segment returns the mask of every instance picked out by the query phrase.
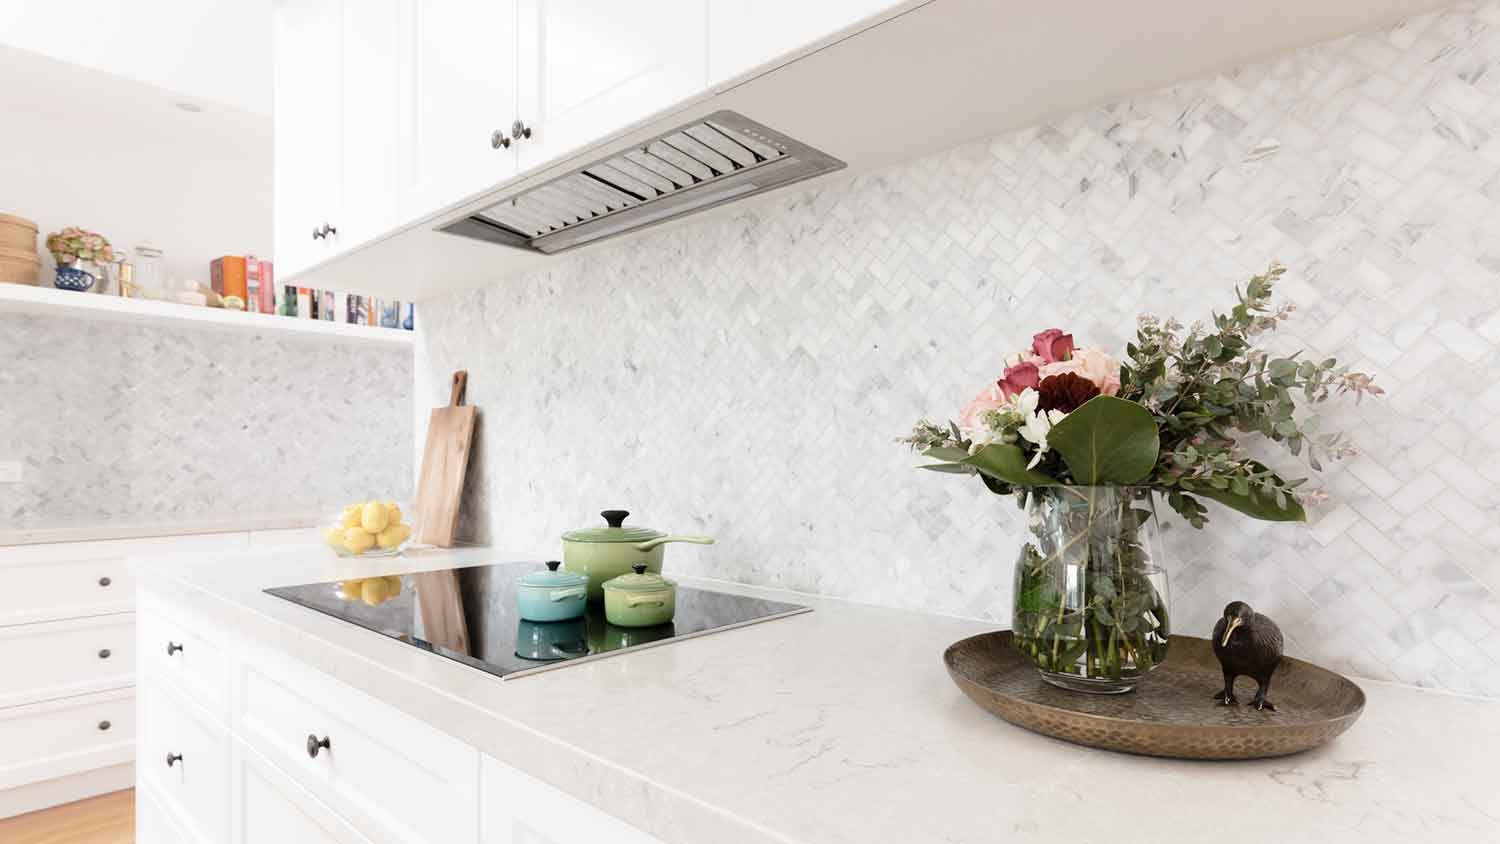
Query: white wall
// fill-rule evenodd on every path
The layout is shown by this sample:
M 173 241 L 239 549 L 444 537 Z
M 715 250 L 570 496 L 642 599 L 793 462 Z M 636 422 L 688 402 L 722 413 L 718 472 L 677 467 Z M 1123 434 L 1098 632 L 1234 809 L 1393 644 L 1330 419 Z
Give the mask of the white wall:
M 46 234 L 72 224 L 102 233 L 119 249 L 147 239 L 166 252 L 169 270 L 175 277 L 207 281 L 209 260 L 226 253 L 271 256 L 272 145 L 271 118 L 209 103 L 201 113 L 188 113 L 173 106 L 180 94 L 14 48 L 0 47 L 0 206 L 0 211 L 32 219 L 39 224 L 44 285 L 52 279 L 52 260 L 43 247 Z
M 184 94 L 189 98 L 215 102 L 267 116 L 272 110 L 271 0 L 5 0 L 0 3 L 0 42 Z

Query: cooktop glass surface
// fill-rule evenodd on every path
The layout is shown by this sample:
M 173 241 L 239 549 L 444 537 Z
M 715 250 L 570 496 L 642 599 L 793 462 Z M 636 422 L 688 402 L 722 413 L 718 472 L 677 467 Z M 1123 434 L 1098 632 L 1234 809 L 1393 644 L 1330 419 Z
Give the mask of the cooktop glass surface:
M 653 627 L 625 628 L 607 623 L 602 605 L 590 604 L 585 617 L 559 622 L 533 622 L 520 619 L 514 587 L 525 574 L 545 570 L 541 563 L 520 562 L 487 565 L 400 575 L 400 591 L 373 605 L 367 602 L 361 584 L 344 581 L 271 588 L 265 592 L 502 677 L 512 678 L 581 659 L 590 659 L 809 611 L 808 607 L 678 585 L 674 621 Z

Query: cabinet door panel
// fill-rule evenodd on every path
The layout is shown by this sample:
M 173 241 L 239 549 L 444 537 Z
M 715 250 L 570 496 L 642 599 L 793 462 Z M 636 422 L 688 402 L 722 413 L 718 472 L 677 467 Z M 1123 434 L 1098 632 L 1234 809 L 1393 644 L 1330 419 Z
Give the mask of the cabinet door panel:
M 342 202 L 335 225 L 339 231 L 330 243 L 334 249 L 355 246 L 389 230 L 396 222 L 398 115 L 398 0 L 360 0 L 343 4 L 342 81 Z
M 403 129 L 400 198 L 400 216 L 409 221 L 478 193 L 514 176 L 516 165 L 515 146 L 495 148 L 490 140 L 496 129 L 508 136 L 516 111 L 515 0 L 404 0 L 401 27 L 405 44 L 402 66 Z
M 277 277 L 287 280 L 328 253 L 326 240 L 312 238 L 314 229 L 331 220 L 340 206 L 342 129 L 341 123 L 342 73 L 341 49 L 342 33 L 340 0 L 280 0 L 275 7 L 274 223 Z
M 367 840 L 304 789 L 240 742 L 235 741 L 235 833 L 230 841 L 236 844 L 367 844 Z
M 588 144 L 701 92 L 706 87 L 707 57 L 705 42 L 706 0 L 656 0 L 634 3 L 601 3 L 596 0 L 519 0 L 518 47 L 519 118 L 534 131 L 531 138 L 516 141 L 522 172 L 571 153 Z

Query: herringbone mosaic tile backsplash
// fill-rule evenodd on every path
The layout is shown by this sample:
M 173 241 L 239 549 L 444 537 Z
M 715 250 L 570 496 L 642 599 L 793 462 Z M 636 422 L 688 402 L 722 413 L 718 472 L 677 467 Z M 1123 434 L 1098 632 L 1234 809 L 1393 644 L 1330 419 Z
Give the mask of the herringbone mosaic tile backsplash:
M 561 530 L 595 521 L 598 509 L 627 506 L 638 524 L 717 535 L 718 546 L 671 548 L 671 570 L 1006 622 L 1012 565 L 1023 530 L 1013 503 L 990 496 L 978 482 L 913 471 L 916 461 L 893 442 L 921 414 L 953 414 L 1035 330 L 1058 325 L 1086 344 L 1122 351 L 1139 311 L 1194 320 L 1233 303 L 1232 287 L 1276 258 L 1291 267 L 1281 292 L 1300 309 L 1276 342 L 1376 372 L 1389 397 L 1328 413 L 1324 427 L 1347 429 L 1364 453 L 1323 476 L 1332 498 L 1307 526 L 1259 524 L 1218 508 L 1207 531 L 1195 532 L 1164 508 L 1178 631 L 1206 635 L 1224 602 L 1243 598 L 1282 623 L 1293 653 L 1363 676 L 1500 696 L 1500 494 L 1495 483 L 1500 407 L 1500 2 L 1467 5 L 965 146 L 883 171 L 835 178 L 738 206 L 424 306 L 425 349 L 418 355 L 419 403 L 445 401 L 450 370 L 470 369 L 469 400 L 483 409 L 464 530 L 503 547 L 552 549 Z

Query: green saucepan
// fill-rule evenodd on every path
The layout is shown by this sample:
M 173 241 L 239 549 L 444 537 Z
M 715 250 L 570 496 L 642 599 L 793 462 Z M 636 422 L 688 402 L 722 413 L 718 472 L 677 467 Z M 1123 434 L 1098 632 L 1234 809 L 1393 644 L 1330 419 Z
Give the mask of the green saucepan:
M 565 570 L 585 575 L 588 579 L 588 600 L 594 604 L 604 601 L 603 583 L 630 572 L 635 563 L 644 563 L 650 572 L 661 573 L 665 544 L 675 542 L 713 544 L 714 539 L 704 536 L 671 535 L 647 528 L 622 526 L 629 512 L 621 510 L 608 510 L 601 513 L 609 526 L 585 528 L 565 532 L 562 537 Z
M 656 573 L 648 572 L 645 563 L 636 563 L 632 573 L 613 578 L 604 585 L 606 619 L 610 625 L 622 628 L 639 628 L 665 624 L 672 621 L 675 611 L 676 585 Z

